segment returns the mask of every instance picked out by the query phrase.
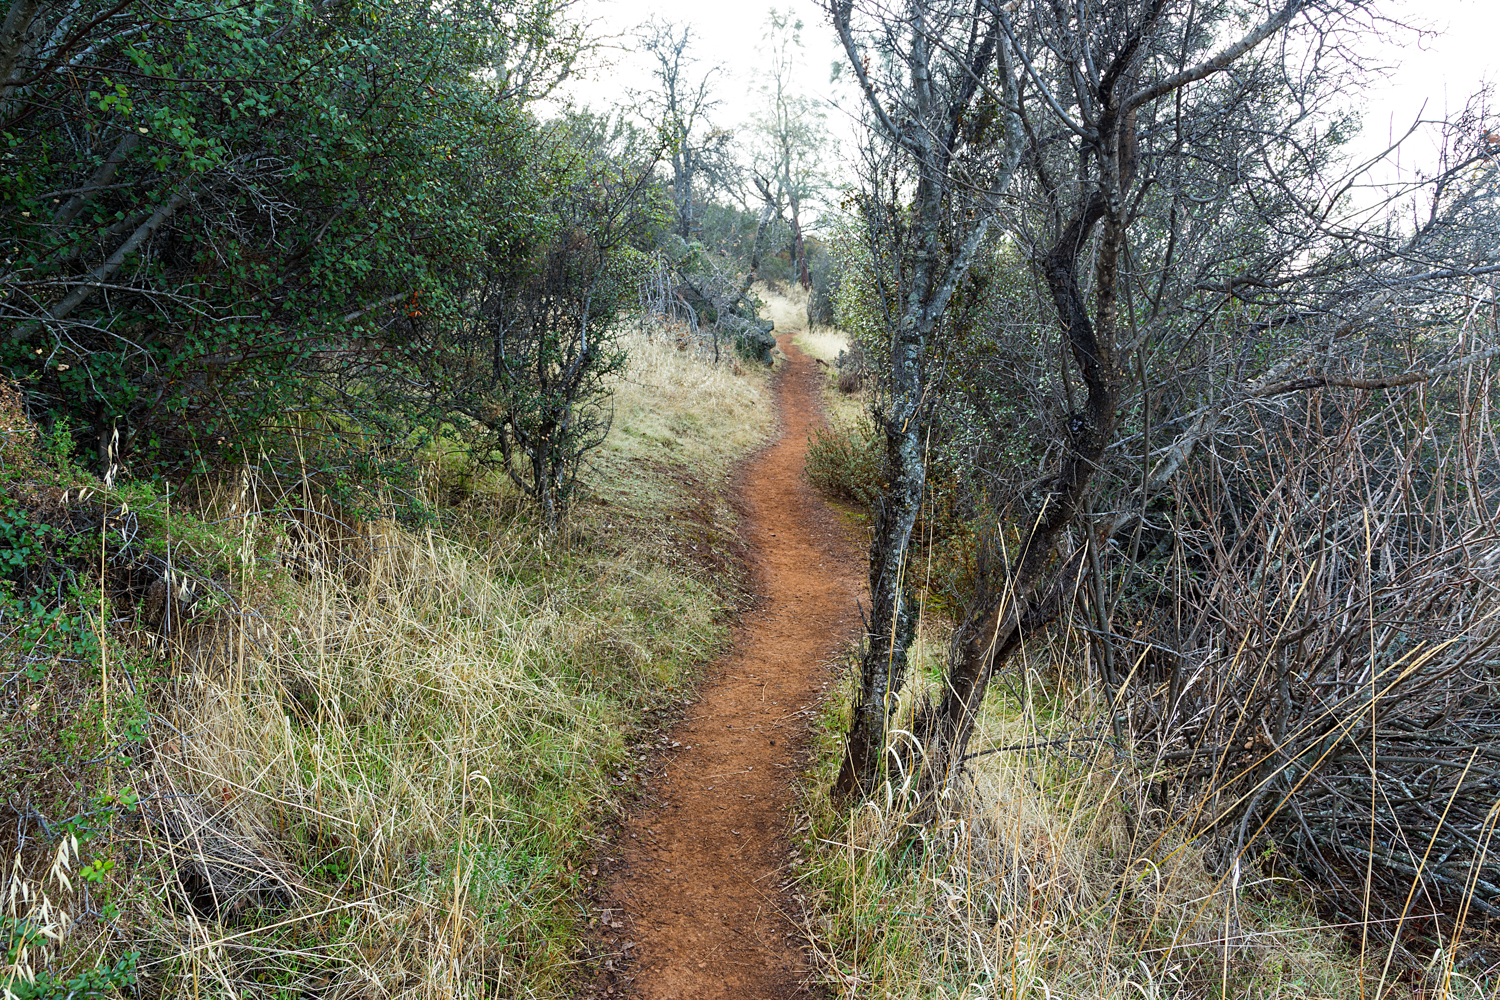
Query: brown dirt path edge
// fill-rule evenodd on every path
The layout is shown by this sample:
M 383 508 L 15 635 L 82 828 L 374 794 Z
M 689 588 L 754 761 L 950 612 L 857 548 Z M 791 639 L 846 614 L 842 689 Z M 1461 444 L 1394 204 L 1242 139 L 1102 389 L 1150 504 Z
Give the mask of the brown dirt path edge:
M 733 651 L 717 664 L 696 703 L 670 736 L 682 745 L 625 822 L 620 847 L 624 863 L 607 892 L 613 920 L 625 924 L 616 941 L 628 941 L 634 995 L 645 1000 L 776 1000 L 806 995 L 807 968 L 783 889 L 789 870 L 787 822 L 799 754 L 806 744 L 811 713 L 829 677 L 830 661 L 857 632 L 862 569 L 847 527 L 808 487 L 802 473 L 809 432 L 820 424 L 823 369 L 797 349 L 788 333 L 777 339 L 787 360 L 772 384 L 781 419 L 780 437 L 744 465 L 734 487 L 756 600 L 735 631 Z

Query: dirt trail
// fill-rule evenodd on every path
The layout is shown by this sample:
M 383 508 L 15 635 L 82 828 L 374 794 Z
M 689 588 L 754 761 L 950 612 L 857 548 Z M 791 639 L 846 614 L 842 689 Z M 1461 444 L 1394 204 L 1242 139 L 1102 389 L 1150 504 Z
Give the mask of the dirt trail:
M 789 869 L 786 827 L 795 763 L 806 739 L 810 710 L 828 677 L 827 661 L 857 632 L 861 567 L 847 529 L 809 488 L 801 477 L 808 434 L 819 422 L 823 369 L 794 346 L 788 333 L 777 340 L 788 359 L 773 384 L 782 424 L 780 438 L 741 469 L 735 489 L 757 599 L 734 635 L 734 651 L 717 665 L 699 700 L 669 737 L 682 746 L 625 823 L 622 867 L 609 892 L 614 939 L 628 958 L 628 991 L 646 1000 L 776 1000 L 803 995 L 804 964 L 782 890 Z

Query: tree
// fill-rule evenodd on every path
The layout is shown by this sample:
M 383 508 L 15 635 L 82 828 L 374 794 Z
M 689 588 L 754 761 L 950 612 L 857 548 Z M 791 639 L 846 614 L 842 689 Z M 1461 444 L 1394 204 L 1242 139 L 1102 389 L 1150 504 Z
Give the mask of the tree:
M 611 381 L 623 371 L 627 357 L 613 337 L 622 310 L 632 305 L 661 218 L 652 181 L 661 153 L 650 137 L 620 121 L 575 114 L 548 127 L 549 150 L 539 182 L 547 193 L 543 202 L 549 230 L 518 262 L 505 253 L 484 270 L 470 310 L 436 356 L 437 363 L 463 373 L 453 410 L 479 428 L 481 452 L 498 451 L 502 470 L 538 505 L 546 531 L 555 530 L 566 511 L 584 457 L 603 442 L 609 430 Z
M 996 670 L 1082 586 L 1094 613 L 1090 626 L 1109 644 L 1108 606 L 1100 566 L 1118 553 L 1107 545 L 1119 530 L 1145 525 L 1148 507 L 1224 413 L 1250 396 L 1332 385 L 1327 376 L 1287 380 L 1292 367 L 1376 322 L 1392 288 L 1485 272 L 1499 249 L 1472 194 L 1450 189 L 1479 159 L 1471 154 L 1437 180 L 1433 216 L 1414 231 L 1397 232 L 1370 211 L 1341 214 L 1323 176 L 1343 129 L 1320 124 L 1316 114 L 1330 75 L 1322 64 L 1307 65 L 1299 78 L 1264 43 L 1292 31 L 1325 43 L 1344 10 L 1291 1 L 1262 13 L 1259 22 L 1226 45 L 1227 26 L 1158 4 L 1112 3 L 1065 13 L 1039 4 L 1021 8 L 1016 21 L 1000 8 L 1001 25 L 1025 72 L 1019 109 L 1027 140 L 1023 191 L 1031 197 L 1016 234 L 1043 280 L 1072 362 L 1053 376 L 1063 398 L 1049 436 L 1061 460 L 1014 497 L 1020 541 L 995 562 L 954 642 L 941 702 L 916 721 L 928 766 L 939 788 L 961 767 L 980 704 Z M 1131 403 L 1147 444 L 1119 473 L 1106 452 L 1119 437 L 1127 364 L 1135 371 L 1138 395 Z M 1101 647 L 1103 693 L 1111 704 L 1124 680 L 1108 645 Z M 1150 412 L 1193 381 L 1203 406 L 1183 425 L 1186 399 L 1179 394 L 1167 414 Z M 1161 460 L 1152 426 L 1183 426 Z M 1089 494 L 1109 488 L 1108 515 L 1094 516 Z M 1070 528 L 1082 529 L 1066 551 L 1057 552 L 1057 542 Z M 1080 261 L 1093 260 L 1090 284 L 1080 281 Z M 1350 384 L 1387 385 L 1381 377 L 1355 377 Z M 1222 379 L 1225 363 L 1241 374 Z
M 642 115 L 667 137 L 672 175 L 671 190 L 676 216 L 675 232 L 685 241 L 696 238 L 695 202 L 706 193 L 700 188 L 725 180 L 734 169 L 729 157 L 732 134 L 711 124 L 710 115 L 718 103 L 712 96 L 712 82 L 720 67 L 711 67 L 700 75 L 694 74 L 695 57 L 690 54 L 692 27 L 654 19 L 645 23 L 640 32 L 641 47 L 656 61 L 653 70 L 658 89 L 642 98 Z
M 483 77 L 489 81 L 496 96 L 523 104 L 546 98 L 573 75 L 575 67 L 597 51 L 599 43 L 589 34 L 589 25 L 572 17 L 581 0 L 535 0 L 529 3 L 492 3 L 480 0 L 471 8 L 461 5 L 449 8 L 450 16 L 482 16 L 488 21 L 486 35 L 489 46 L 484 58 Z
M 1294 1 L 1272 7 L 1232 36 L 1227 12 L 1112 0 L 1065 10 L 1039 3 L 870 13 L 869 52 L 850 42 L 851 5 L 832 10 L 872 113 L 873 155 L 863 205 L 890 206 L 884 231 L 913 239 L 940 228 L 922 225 L 924 187 L 901 176 L 885 137 L 924 120 L 920 105 L 891 98 L 897 88 L 871 80 L 880 67 L 907 66 L 913 95 L 953 93 L 934 84 L 929 52 L 957 61 L 965 39 L 998 39 L 987 72 L 969 71 L 975 115 L 953 117 L 952 135 L 1013 108 L 1020 160 L 1007 237 L 986 240 L 985 213 L 965 200 L 942 245 L 969 248 L 980 264 L 961 270 L 955 310 L 934 310 L 908 288 L 896 239 L 869 242 L 867 284 L 877 288 L 878 316 L 935 315 L 936 342 L 891 336 L 886 412 L 888 487 L 871 551 L 872 639 L 884 643 L 877 663 L 867 651 L 840 790 L 868 789 L 879 773 L 884 715 L 901 684 L 911 602 L 900 588 L 902 533 L 891 529 L 893 511 L 914 519 L 925 481 L 925 447 L 939 453 L 957 431 L 932 415 L 945 410 L 983 416 L 994 398 L 974 388 L 1005 382 L 1010 401 L 1031 406 L 1016 428 L 993 424 L 993 442 L 973 454 L 1016 455 L 1015 434 L 1035 435 L 1049 464 L 1039 479 L 1008 468 L 970 468 L 979 500 L 1006 514 L 1014 539 L 991 529 L 991 549 L 954 642 L 940 699 L 918 713 L 911 764 L 926 768 L 926 789 L 940 790 L 961 767 L 987 685 L 1025 639 L 1047 625 L 1081 587 L 1095 616 L 1087 626 L 1109 644 L 1108 606 L 1098 568 L 1119 554 L 1106 543 L 1128 527 L 1135 553 L 1150 504 L 1229 408 L 1270 387 L 1331 385 L 1327 375 L 1292 381 L 1287 372 L 1374 322 L 1392 290 L 1485 274 L 1497 249 L 1480 188 L 1469 188 L 1481 143 L 1475 142 L 1433 181 L 1433 211 L 1415 230 L 1387 225 L 1378 213 L 1337 211 L 1352 182 L 1330 184 L 1327 168 L 1347 127 L 1318 117 L 1334 78 L 1327 58 L 1338 50 L 1333 27 L 1349 10 Z M 996 267 L 1018 248 L 1037 277 L 1061 346 L 1034 327 L 997 314 Z M 948 383 L 903 374 L 906 360 L 940 358 L 946 371 L 978 374 Z M 1269 42 L 1280 35 L 1320 55 L 1295 74 Z M 993 167 L 969 173 L 946 190 L 972 191 L 1008 178 Z M 1125 679 L 1101 647 L 1106 700 Z M 912 149 L 941 150 L 944 131 L 928 123 Z M 1260 374 L 1222 378 L 1250 357 L 1268 359 Z M 1091 495 L 1107 486 L 1109 514 L 1094 515 Z M 1346 376 L 1352 384 L 1378 386 L 1397 376 Z M 1180 428 L 1162 460 L 1161 426 Z M 1127 449 L 1119 439 L 1122 414 L 1134 422 Z M 997 359 L 1014 359 L 1014 369 L 984 372 Z M 988 362 L 964 351 L 982 341 Z M 975 333 L 986 322 L 996 337 Z
M 905 679 L 907 653 L 916 625 L 909 566 L 912 531 L 922 504 L 926 478 L 925 445 L 934 341 L 951 298 L 984 241 L 1019 159 L 1022 137 L 1017 117 L 1006 108 L 1013 103 L 1011 64 L 996 11 L 956 1 L 908 0 L 895 15 L 882 5 L 855 6 L 854 0 L 838 0 L 828 7 L 860 89 L 871 138 L 859 208 L 882 318 L 884 399 L 877 420 L 884 433 L 887 487 L 875 520 L 869 563 L 871 610 L 844 761 L 835 787 L 840 794 L 866 794 L 877 782 L 886 760 L 887 720 Z
M 820 169 L 826 145 L 825 115 L 816 102 L 798 91 L 794 77 L 801 43 L 802 22 L 790 14 L 772 10 L 768 16 L 764 47 L 765 82 L 762 87 L 766 108 L 754 123 L 759 140 L 753 154 L 755 169 L 766 204 L 785 208 L 791 232 L 793 269 L 804 289 L 812 286 L 805 246 L 802 215 L 806 203 L 819 195 L 824 185 Z

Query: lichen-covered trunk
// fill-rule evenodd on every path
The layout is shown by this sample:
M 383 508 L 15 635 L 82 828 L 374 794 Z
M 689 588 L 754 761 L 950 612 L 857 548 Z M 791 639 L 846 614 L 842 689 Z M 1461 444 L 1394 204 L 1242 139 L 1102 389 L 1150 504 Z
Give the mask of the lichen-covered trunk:
M 893 402 L 884 422 L 888 484 L 877 513 L 869 560 L 871 613 L 861 664 L 861 682 L 846 743 L 846 754 L 835 788 L 840 795 L 866 795 L 879 779 L 890 710 L 904 682 L 908 650 L 913 640 L 917 623 L 907 571 L 910 542 L 922 501 L 926 472 L 918 413 L 922 401 L 918 391 Z
M 737 309 L 757 279 L 761 256 L 769 224 L 775 216 L 775 205 L 767 194 L 758 222 L 750 256 L 748 270 L 734 299 L 728 308 Z
M 23 75 L 14 71 L 33 29 L 37 14 L 42 7 L 40 0 L 13 0 L 4 20 L 0 25 L 0 110 L 4 107 L 15 87 L 11 77 Z
M 893 332 L 888 377 L 889 401 L 883 416 L 887 482 L 876 517 L 870 553 L 871 611 L 861 663 L 861 684 L 854 703 L 843 764 L 835 786 L 835 794 L 865 796 L 878 784 L 884 763 L 889 715 L 905 679 L 908 649 L 914 638 L 917 621 L 908 569 L 911 540 L 926 485 L 926 457 L 924 453 L 927 342 L 941 307 L 934 284 L 941 216 L 941 170 L 946 168 L 934 157 L 925 164 L 916 195 L 916 225 L 921 237 L 909 279 L 900 321 Z
M 679 133 L 679 147 L 672 155 L 673 178 L 673 189 L 672 193 L 677 215 L 677 234 L 684 240 L 691 240 L 695 226 L 692 185 L 695 166 L 691 149 L 687 144 L 687 137 L 685 133 Z

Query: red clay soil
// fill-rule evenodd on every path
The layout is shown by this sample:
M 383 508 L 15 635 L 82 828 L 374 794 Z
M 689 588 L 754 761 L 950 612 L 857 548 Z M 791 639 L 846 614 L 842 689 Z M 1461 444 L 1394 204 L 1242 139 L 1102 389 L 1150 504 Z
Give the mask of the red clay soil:
M 804 985 L 809 973 L 783 888 L 790 873 L 787 825 L 797 764 L 808 737 L 807 723 L 829 677 L 829 663 L 857 632 L 862 568 L 845 524 L 809 489 L 802 475 L 809 432 L 821 422 L 820 397 L 825 371 L 782 336 L 778 341 L 788 360 L 772 384 L 781 417 L 780 438 L 748 462 L 737 478 L 736 496 L 756 600 L 734 635 L 733 652 L 717 664 L 693 709 L 669 736 L 681 746 L 625 822 L 620 849 L 624 863 L 610 886 L 605 923 L 620 954 L 618 987 L 644 1000 L 774 1000 L 811 995 Z

